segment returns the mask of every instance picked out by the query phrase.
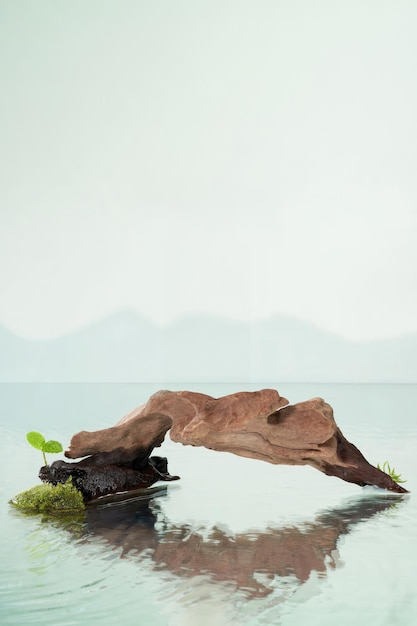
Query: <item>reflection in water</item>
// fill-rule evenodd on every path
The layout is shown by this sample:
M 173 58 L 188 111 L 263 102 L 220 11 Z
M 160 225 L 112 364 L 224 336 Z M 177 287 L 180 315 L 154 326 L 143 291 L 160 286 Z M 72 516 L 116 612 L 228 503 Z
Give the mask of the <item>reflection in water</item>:
M 354 525 L 368 520 L 377 514 L 398 505 L 403 497 L 386 494 L 352 500 L 346 505 L 319 514 L 313 522 L 280 528 L 269 527 L 263 530 L 232 535 L 215 526 L 207 532 L 198 532 L 189 525 L 173 524 L 163 516 L 158 499 L 154 497 L 132 500 L 126 503 L 89 507 L 83 542 L 97 537 L 104 538 L 107 543 L 120 550 L 122 555 L 146 560 L 152 563 L 154 569 L 169 572 L 180 578 L 208 576 L 212 582 L 230 583 L 248 598 L 264 597 L 272 592 L 278 579 L 290 577 L 299 585 L 307 581 L 313 571 L 320 573 L 337 566 L 337 544 L 340 537 L 348 533 Z M 163 487 L 152 495 L 163 495 L 167 489 Z

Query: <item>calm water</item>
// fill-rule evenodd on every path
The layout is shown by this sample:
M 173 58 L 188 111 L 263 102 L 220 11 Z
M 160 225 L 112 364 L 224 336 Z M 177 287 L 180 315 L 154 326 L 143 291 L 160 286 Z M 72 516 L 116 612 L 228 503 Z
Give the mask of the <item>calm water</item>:
M 106 427 L 160 388 L 156 385 L 40 385 L 0 385 L 1 453 L 4 471 L 0 487 L 1 537 L 0 624 L 85 625 L 142 624 L 145 620 L 154 626 L 249 625 L 328 625 L 407 626 L 417 624 L 417 561 L 416 502 L 414 493 L 404 498 L 351 485 L 308 468 L 277 466 L 198 448 L 188 448 L 166 440 L 160 451 L 168 457 L 170 472 L 181 476 L 181 480 L 155 489 L 145 497 L 122 504 L 90 507 L 82 524 L 44 522 L 40 517 L 25 517 L 7 504 L 11 497 L 38 482 L 37 473 L 42 463 L 41 454 L 26 443 L 25 432 L 39 429 L 46 437 L 61 440 L 65 448 L 74 432 Z M 417 385 L 283 385 L 267 383 L 293 402 L 321 395 L 334 407 L 335 418 L 347 438 L 357 445 L 372 464 L 388 459 L 408 481 L 406 487 L 416 492 Z M 197 390 L 217 396 L 261 387 L 248 385 L 182 385 L 163 386 Z

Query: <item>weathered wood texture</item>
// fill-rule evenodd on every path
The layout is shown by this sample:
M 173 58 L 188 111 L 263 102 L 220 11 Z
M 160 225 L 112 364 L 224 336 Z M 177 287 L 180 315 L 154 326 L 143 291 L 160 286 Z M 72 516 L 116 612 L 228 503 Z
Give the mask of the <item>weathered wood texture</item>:
M 396 483 L 385 473 L 372 466 L 355 446 L 345 439 L 334 419 L 332 407 L 321 398 L 317 398 L 291 405 L 275 390 L 266 389 L 254 392 L 240 392 L 217 399 L 203 394 L 186 391 L 175 392 L 161 391 L 153 395 L 146 404 L 130 412 L 113 427 L 93 432 L 83 431 L 73 436 L 66 457 L 73 459 L 91 455 L 101 455 L 118 450 L 118 464 L 146 463 L 154 447 L 160 446 L 168 430 L 172 440 L 186 445 L 201 446 L 275 464 L 311 465 L 322 472 L 362 486 L 373 485 L 398 493 L 407 493 L 405 489 Z

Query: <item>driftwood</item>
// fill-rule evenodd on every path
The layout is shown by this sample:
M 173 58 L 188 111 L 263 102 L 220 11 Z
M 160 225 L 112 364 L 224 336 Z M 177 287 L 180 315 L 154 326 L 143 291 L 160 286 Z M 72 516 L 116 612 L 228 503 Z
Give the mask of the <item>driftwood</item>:
M 186 391 L 175 392 L 161 391 L 151 396 L 147 403 L 126 415 L 113 427 L 93 432 L 82 431 L 72 437 L 69 448 L 65 453 L 67 458 L 73 459 L 93 455 L 74 465 L 84 470 L 103 472 L 103 468 L 110 465 L 119 469 L 138 472 L 137 482 L 133 475 L 117 484 L 119 479 L 108 476 L 111 486 L 105 493 L 113 493 L 145 486 L 141 471 L 153 482 L 159 479 L 148 467 L 156 465 L 149 459 L 153 449 L 161 445 L 169 429 L 171 440 L 187 445 L 201 446 L 275 464 L 309 465 L 330 476 L 334 476 L 361 486 L 372 485 L 397 493 L 407 493 L 406 489 L 393 481 L 389 475 L 371 465 L 354 445 L 347 441 L 334 420 L 332 408 L 321 397 L 291 405 L 275 390 L 265 389 L 254 392 L 241 392 L 216 399 L 207 395 Z M 169 476 L 165 464 L 163 472 L 168 480 L 175 478 Z

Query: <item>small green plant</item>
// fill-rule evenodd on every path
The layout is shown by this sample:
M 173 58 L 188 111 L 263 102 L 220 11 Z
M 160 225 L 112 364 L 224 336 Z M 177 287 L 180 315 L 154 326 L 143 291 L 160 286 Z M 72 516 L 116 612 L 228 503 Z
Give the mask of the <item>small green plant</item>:
M 57 453 L 62 452 L 63 448 L 60 442 L 53 440 L 46 441 L 44 436 L 40 432 L 32 431 L 27 433 L 26 437 L 28 442 L 35 448 L 42 452 L 45 466 L 48 465 L 45 453 Z
M 394 482 L 399 483 L 403 483 L 408 481 L 401 479 L 401 474 L 397 474 L 395 471 L 395 468 L 391 468 L 391 467 L 388 461 L 386 461 L 382 464 L 382 468 L 378 462 L 377 466 L 377 470 L 378 469 L 388 474 Z

